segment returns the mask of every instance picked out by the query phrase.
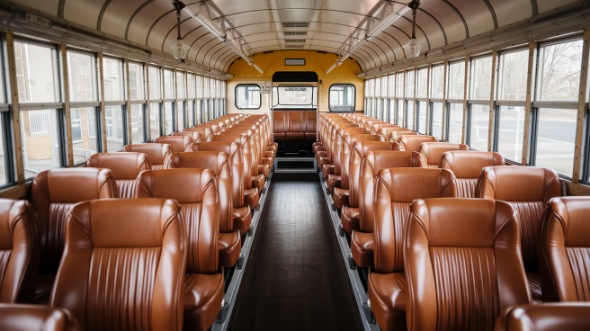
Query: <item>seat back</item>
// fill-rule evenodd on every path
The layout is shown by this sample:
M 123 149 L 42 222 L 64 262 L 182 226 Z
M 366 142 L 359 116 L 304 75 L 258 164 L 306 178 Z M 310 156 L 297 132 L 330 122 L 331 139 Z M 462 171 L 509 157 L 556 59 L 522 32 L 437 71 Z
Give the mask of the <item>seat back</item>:
M 152 169 L 151 168 L 146 154 L 135 152 L 115 152 L 111 153 L 97 153 L 90 156 L 86 163 L 86 167 L 103 168 L 111 169 L 112 174 L 116 181 L 118 188 L 120 198 L 131 198 L 135 197 L 137 186 L 137 176 L 143 171 Z
M 115 199 L 88 201 L 75 206 L 69 215 L 66 225 L 66 243 L 63 257 L 50 300 L 50 306 L 70 309 L 84 330 L 181 330 L 183 309 L 183 284 L 186 265 L 187 246 L 180 209 L 177 201 L 161 199 Z
M 81 330 L 77 321 L 73 315 L 66 309 L 54 308 L 43 305 L 2 304 L 0 304 L 0 330 L 21 331 L 39 330 L 42 331 L 77 331 Z
M 38 237 L 35 225 L 36 219 L 31 207 L 27 201 L 7 199 L 0 199 L 0 303 L 33 302 L 36 276 L 38 271 L 40 250 Z
M 541 232 L 541 239 L 539 249 L 543 301 L 579 301 L 586 302 L 590 301 L 590 261 L 588 257 L 590 253 L 590 220 L 588 216 L 590 212 L 590 196 L 579 196 L 575 197 L 564 197 L 551 199 L 544 214 Z
M 467 198 L 472 198 L 476 197 L 477 188 L 482 169 L 487 166 L 499 166 L 504 164 L 504 159 L 501 154 L 494 152 L 472 151 L 447 151 L 442 154 L 441 163 L 442 168 L 451 170 L 455 174 L 457 186 L 458 197 Z
M 350 185 L 350 169 L 352 150 L 353 149 L 352 145 L 357 142 L 364 141 L 376 141 L 378 142 L 383 140 L 381 136 L 374 134 L 360 133 L 358 134 L 348 134 L 344 135 L 343 140 L 343 146 L 341 152 L 341 188 L 345 189 L 349 189 Z M 392 145 L 391 143 L 388 145 Z
M 380 273 L 403 272 L 404 268 L 403 253 L 403 240 L 407 226 L 411 203 L 416 199 L 447 198 L 456 196 L 456 189 L 452 172 L 444 169 L 420 168 L 384 168 L 377 173 L 374 194 L 374 228 L 375 246 L 374 261 L 375 271 Z
M 349 189 L 349 206 L 355 208 L 359 208 L 360 183 L 362 163 L 367 152 L 377 150 L 399 150 L 399 146 L 397 143 L 386 141 L 360 141 L 352 143 L 350 166 L 349 167 L 350 178 Z
M 31 201 L 37 217 L 37 228 L 41 243 L 40 274 L 56 274 L 60 262 L 64 245 L 64 235 L 66 218 L 71 208 L 79 202 L 96 199 L 118 198 L 118 191 L 116 182 L 109 169 L 91 168 L 63 168 L 44 171 L 38 174 L 34 179 L 31 186 Z
M 376 177 L 381 169 L 400 167 L 424 167 L 419 153 L 407 151 L 397 151 L 375 150 L 366 153 L 361 166 L 359 202 L 359 227 L 362 232 L 373 232 L 374 214 L 373 215 L 374 197 L 374 190 Z
M 568 303 L 554 303 L 532 304 L 519 305 L 508 308 L 496 322 L 496 331 L 560 331 L 564 330 L 573 331 L 584 331 L 590 329 L 590 304 L 586 303 Z
M 458 150 L 469 150 L 469 146 L 465 144 L 461 144 L 445 142 L 424 142 L 421 143 L 418 151 L 424 159 L 423 163 L 432 168 L 440 168 L 441 166 L 442 155 L 444 152 Z
M 175 199 L 179 202 L 187 240 L 187 273 L 218 273 L 218 251 L 217 246 L 219 229 L 219 213 L 216 200 L 217 190 L 214 179 L 214 172 L 210 169 L 184 168 L 149 171 L 142 173 L 139 178 L 138 198 L 158 198 Z
M 493 330 L 496 319 L 503 310 L 513 305 L 530 303 L 530 297 L 519 251 L 519 228 L 517 218 L 512 208 L 504 202 L 479 199 L 429 199 L 417 200 L 412 204 L 404 250 L 405 270 L 407 278 L 409 303 L 406 307 L 408 330 Z
M 192 139 L 187 136 L 161 136 L 154 139 L 154 143 L 160 143 L 169 144 L 171 148 L 172 152 L 181 152 L 190 151 L 191 147 Z
M 201 135 L 199 131 L 189 130 L 185 130 L 181 131 L 177 131 L 172 133 L 171 136 L 186 136 L 190 138 L 191 140 L 191 142 L 195 142 L 203 140 L 206 140 L 206 138 L 202 138 Z
M 142 144 L 133 144 L 124 146 L 123 151 L 125 152 L 129 152 L 146 153 L 151 169 L 162 169 L 166 159 L 172 152 L 171 148 L 169 144 L 149 143 L 144 143 Z
M 400 149 L 410 151 L 419 151 L 420 145 L 425 142 L 436 142 L 439 140 L 432 136 L 418 135 L 414 135 L 402 134 L 399 139 Z
M 236 208 L 244 207 L 244 190 L 242 176 L 243 166 L 241 150 L 238 143 L 234 142 L 212 141 L 210 142 L 198 142 L 193 144 L 192 147 L 193 151 L 209 151 L 224 152 L 229 155 L 229 162 L 231 179 L 232 197 L 233 207 Z
M 214 151 L 199 151 L 197 152 L 191 152 L 173 153 L 170 157 L 166 168 L 190 168 L 211 169 L 215 176 L 217 185 L 218 203 L 220 224 L 220 232 L 226 233 L 234 231 L 232 191 L 231 189 L 232 181 L 230 171 L 229 158 L 227 153 Z
M 401 137 L 404 135 L 419 135 L 419 133 L 415 131 L 402 128 L 403 129 L 399 129 L 391 131 L 389 138 L 389 140 L 395 142 L 400 143 Z
M 225 133 L 221 135 L 212 136 L 212 141 L 216 141 L 233 142 L 238 143 L 241 151 L 242 159 L 242 166 L 243 184 L 244 190 L 252 188 L 251 170 L 252 166 L 249 144 L 248 143 L 248 137 L 244 135 L 238 134 L 229 134 Z
M 548 201 L 552 198 L 560 195 L 560 186 L 558 174 L 552 169 L 537 167 L 512 166 L 483 167 L 480 182 L 480 191 L 478 197 L 506 201 L 516 210 L 521 228 L 521 247 L 524 266 L 527 272 L 539 272 L 537 249 L 542 212 Z

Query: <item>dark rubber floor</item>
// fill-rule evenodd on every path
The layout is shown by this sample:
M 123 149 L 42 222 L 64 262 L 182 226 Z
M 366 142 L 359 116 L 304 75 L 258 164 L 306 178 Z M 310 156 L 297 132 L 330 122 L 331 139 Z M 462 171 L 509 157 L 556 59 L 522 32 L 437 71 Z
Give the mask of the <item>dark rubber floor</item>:
M 331 226 L 317 174 L 274 174 L 259 227 L 251 252 L 228 328 L 228 330 L 362 330 L 362 325 L 334 232 Z

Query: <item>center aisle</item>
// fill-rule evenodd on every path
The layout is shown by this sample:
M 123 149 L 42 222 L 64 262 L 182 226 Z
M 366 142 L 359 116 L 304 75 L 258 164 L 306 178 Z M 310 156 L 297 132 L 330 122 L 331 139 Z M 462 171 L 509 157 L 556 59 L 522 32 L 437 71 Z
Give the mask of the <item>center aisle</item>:
M 321 185 L 316 174 L 274 174 L 263 212 L 228 328 L 228 330 L 362 330 L 362 323 L 355 302 L 345 268 L 325 204 Z

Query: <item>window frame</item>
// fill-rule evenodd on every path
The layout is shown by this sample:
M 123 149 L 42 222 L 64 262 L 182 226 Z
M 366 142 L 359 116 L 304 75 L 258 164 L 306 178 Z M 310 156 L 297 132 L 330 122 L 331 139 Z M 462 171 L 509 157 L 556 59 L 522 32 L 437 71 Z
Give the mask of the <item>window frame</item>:
M 331 84 L 328 90 L 328 100 L 329 112 L 338 113 L 354 113 L 356 108 L 356 87 L 354 84 L 346 83 L 334 83 L 332 84 Z M 344 87 L 342 88 L 352 87 L 352 93 L 353 97 L 351 109 L 349 110 L 333 110 L 332 108 L 331 97 L 332 88 L 334 87 Z

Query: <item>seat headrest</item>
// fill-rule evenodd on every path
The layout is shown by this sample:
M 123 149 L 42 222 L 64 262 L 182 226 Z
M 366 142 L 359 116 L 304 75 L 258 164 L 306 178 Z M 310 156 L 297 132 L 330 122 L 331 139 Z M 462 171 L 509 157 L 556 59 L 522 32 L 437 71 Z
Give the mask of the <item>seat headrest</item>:
M 239 150 L 239 144 L 234 142 L 220 141 L 213 141 L 209 142 L 202 142 L 192 143 L 192 151 L 211 151 L 224 152 L 228 154 L 228 155 L 232 155 Z
M 405 167 L 424 167 L 420 154 L 416 152 L 406 151 L 384 150 L 374 150 L 372 151 L 368 151 L 365 155 L 366 163 L 373 169 L 373 173 L 378 173 L 382 169 L 386 168 Z
M 359 141 L 352 144 L 354 151 L 360 156 L 364 156 L 367 152 L 375 150 L 394 150 L 399 151 L 399 144 L 394 142 L 386 141 Z
M 494 152 L 472 151 L 447 151 L 442 154 L 441 163 L 442 168 L 448 169 L 454 172 L 455 176 L 458 178 L 466 178 L 477 179 L 481 174 L 483 168 L 487 166 L 499 166 L 504 165 L 504 159 L 501 154 Z
M 174 169 L 166 169 L 146 171 L 139 176 L 138 193 L 138 198 L 144 198 L 148 197 L 176 199 L 180 203 L 201 203 L 203 198 L 203 192 L 212 185 L 215 185 L 213 170 L 209 169 L 195 168 L 178 168 Z
M 191 131 L 183 130 L 185 131 L 174 132 L 170 135 L 173 136 L 186 136 L 190 138 L 192 142 L 193 141 L 197 141 L 201 139 L 201 136 L 199 131 L 195 131 L 189 130 Z
M 548 168 L 528 166 L 492 166 L 490 167 L 484 167 L 481 176 L 481 188 L 480 197 L 490 199 L 494 199 L 515 202 L 521 202 L 542 201 L 545 205 L 548 201 L 548 199 L 561 195 L 559 179 L 557 173 L 553 170 Z
M 17 222 L 23 219 L 26 215 L 30 207 L 28 202 L 24 200 L 20 200 L 4 199 L 0 198 L 0 250 L 9 250 L 13 248 L 13 235 Z
M 437 199 L 419 199 L 414 201 L 411 206 L 411 219 L 420 223 L 428 238 L 428 246 L 465 247 L 493 247 L 500 232 L 506 230 L 513 232 L 511 236 L 517 236 L 519 227 L 515 211 L 506 202 L 481 199 L 439 198 Z
M 387 168 L 382 169 L 378 172 L 377 181 L 379 181 L 389 188 L 391 202 L 402 202 L 409 203 L 416 199 L 422 199 L 446 197 L 456 197 L 456 192 L 455 179 L 452 172 L 445 169 L 423 168 Z
M 48 193 L 50 203 L 76 203 L 87 200 L 106 198 L 118 198 L 118 190 L 117 185 L 113 176 L 111 170 L 102 168 L 61 168 L 59 169 L 53 169 L 41 172 L 34 179 L 37 185 Z
M 164 161 L 172 152 L 170 145 L 166 143 L 142 143 L 144 144 L 139 144 L 125 145 L 123 151 L 126 152 L 137 152 L 146 154 L 151 165 L 161 165 Z
M 158 137 L 153 141 L 156 143 L 162 143 L 169 144 L 173 152 L 182 152 L 187 151 L 187 150 L 190 146 L 191 140 L 189 137 L 185 136 L 160 136 L 162 137 Z
M 191 152 L 173 153 L 168 160 L 168 164 L 164 168 L 197 168 L 210 169 L 214 171 L 215 175 L 219 175 L 224 167 L 228 167 L 228 154 L 224 152 L 208 151 L 200 151 L 196 152 Z
M 97 153 L 90 156 L 86 164 L 87 167 L 104 168 L 110 169 L 116 180 L 122 180 L 135 179 L 143 171 L 151 169 L 146 153 L 132 152 L 114 152 L 112 153 Z
M 552 198 L 549 203 L 549 213 L 548 217 L 552 218 L 560 224 L 563 231 L 564 239 L 564 243 L 566 247 L 590 247 L 590 223 L 587 218 L 590 212 L 590 196 L 571 196 L 569 197 L 560 197 Z
M 88 201 L 75 205 L 68 218 L 68 228 L 77 227 L 83 232 L 90 235 L 94 247 L 147 247 L 162 246 L 163 234 L 170 224 L 180 217 L 180 208 L 176 201 L 169 199 L 151 199 L 112 199 Z
M 409 135 L 405 134 L 400 136 L 400 145 L 402 145 L 405 150 L 416 151 L 418 151 L 420 147 L 420 144 L 424 142 L 436 142 L 439 140 L 438 139 L 432 136 L 418 135 Z
M 433 165 L 440 166 L 441 162 L 442 154 L 447 151 L 456 150 L 469 150 L 469 147 L 465 144 L 461 144 L 445 142 L 424 142 L 420 144 L 419 151 L 426 159 L 427 164 Z
M 361 133 L 357 134 L 347 134 L 344 136 L 344 140 L 350 145 L 351 145 L 358 141 L 383 141 L 382 137 L 378 135 L 374 134 L 366 133 Z

